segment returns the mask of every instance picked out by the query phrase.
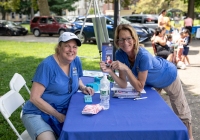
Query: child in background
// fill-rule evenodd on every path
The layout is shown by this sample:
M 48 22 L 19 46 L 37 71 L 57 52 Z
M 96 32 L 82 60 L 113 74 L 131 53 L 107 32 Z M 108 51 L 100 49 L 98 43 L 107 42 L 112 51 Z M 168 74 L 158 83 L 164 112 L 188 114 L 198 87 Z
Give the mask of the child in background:
M 171 61 L 172 63 L 176 63 L 176 55 L 174 49 L 175 43 L 174 45 L 172 35 L 168 34 L 167 37 L 167 43 L 166 43 L 168 46 L 170 50 L 170 51 L 172 54 L 171 60 L 168 61 Z
M 186 65 L 190 65 L 189 59 L 188 56 L 189 50 L 190 36 L 190 31 L 188 29 L 184 29 L 183 32 L 184 38 L 185 36 L 183 47 L 183 53 L 182 62 L 186 64 Z M 187 63 L 185 62 L 187 61 Z M 186 58 L 186 61 L 185 60 Z
M 176 59 L 177 57 L 176 61 L 179 62 L 177 61 L 182 61 L 183 45 L 184 43 L 184 37 L 185 39 L 183 32 L 180 32 L 180 37 L 177 41 L 178 46 L 177 49 L 177 55 Z
M 178 46 L 177 49 L 176 60 L 177 68 L 186 69 L 186 67 L 184 63 L 182 61 L 183 47 L 185 37 L 183 32 L 180 32 L 180 37 L 177 41 Z

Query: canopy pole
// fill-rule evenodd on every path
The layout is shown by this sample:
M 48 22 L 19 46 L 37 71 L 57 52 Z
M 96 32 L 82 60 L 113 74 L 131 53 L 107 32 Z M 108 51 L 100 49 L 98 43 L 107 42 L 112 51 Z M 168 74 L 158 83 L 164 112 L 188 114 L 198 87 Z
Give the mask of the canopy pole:
M 118 24 L 119 14 L 119 4 L 120 0 L 114 0 L 114 30 L 113 28 L 114 32 L 114 37 L 115 35 L 115 30 Z M 114 43 L 113 44 L 113 61 L 115 61 L 116 57 L 115 59 L 116 45 L 115 47 Z M 113 42 L 116 40 L 114 40 L 113 38 Z

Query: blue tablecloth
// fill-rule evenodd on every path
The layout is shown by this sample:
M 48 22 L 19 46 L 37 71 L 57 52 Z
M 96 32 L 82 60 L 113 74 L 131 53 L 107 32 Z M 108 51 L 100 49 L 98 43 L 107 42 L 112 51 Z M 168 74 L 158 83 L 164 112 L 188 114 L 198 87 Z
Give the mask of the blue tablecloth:
M 60 140 L 189 140 L 187 130 L 185 126 L 181 121 L 174 113 L 171 109 L 157 92 L 149 87 L 144 87 L 147 93 L 141 96 L 149 97 L 147 99 L 135 101 L 132 99 L 126 99 L 110 98 L 110 109 L 108 110 L 102 111 L 95 115 L 82 115 L 81 112 L 85 105 L 84 100 L 84 96 L 82 93 L 78 93 L 74 94 L 71 100 L 62 131 L 60 136 Z M 93 103 L 96 104 L 100 102 L 99 94 L 95 94 L 93 97 Z M 83 79 L 84 83 L 92 82 L 93 78 L 85 77 Z

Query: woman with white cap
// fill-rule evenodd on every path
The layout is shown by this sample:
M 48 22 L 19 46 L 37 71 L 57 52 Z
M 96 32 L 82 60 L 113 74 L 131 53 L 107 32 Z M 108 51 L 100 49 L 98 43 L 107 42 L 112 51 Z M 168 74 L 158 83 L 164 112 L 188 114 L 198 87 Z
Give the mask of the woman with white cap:
M 85 94 L 93 95 L 94 93 L 93 89 L 84 85 L 79 77 L 83 76 L 82 67 L 80 59 L 77 55 L 78 46 L 81 46 L 81 42 L 76 35 L 70 32 L 65 32 L 59 37 L 57 46 L 55 48 L 55 54 L 49 56 L 42 61 L 38 66 L 32 80 L 32 85 L 30 99 L 26 103 L 23 108 L 23 114 L 22 119 L 23 123 L 32 139 L 35 140 L 55 140 L 60 134 L 67 110 L 71 96 L 79 89 Z

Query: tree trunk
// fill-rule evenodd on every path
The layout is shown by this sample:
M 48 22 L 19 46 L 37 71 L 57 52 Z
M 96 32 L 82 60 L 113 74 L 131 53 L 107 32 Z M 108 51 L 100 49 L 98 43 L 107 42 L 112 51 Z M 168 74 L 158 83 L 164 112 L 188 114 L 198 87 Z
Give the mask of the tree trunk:
M 40 13 L 40 16 L 50 16 L 49 5 L 48 4 L 48 0 L 38 0 L 38 5 Z
M 3 6 L 2 8 L 1 6 L 0 11 L 2 15 L 2 20 L 5 20 L 6 18 L 6 12 Z
M 194 1 L 196 0 L 188 0 L 188 9 L 187 16 L 192 17 L 190 18 L 194 19 Z

